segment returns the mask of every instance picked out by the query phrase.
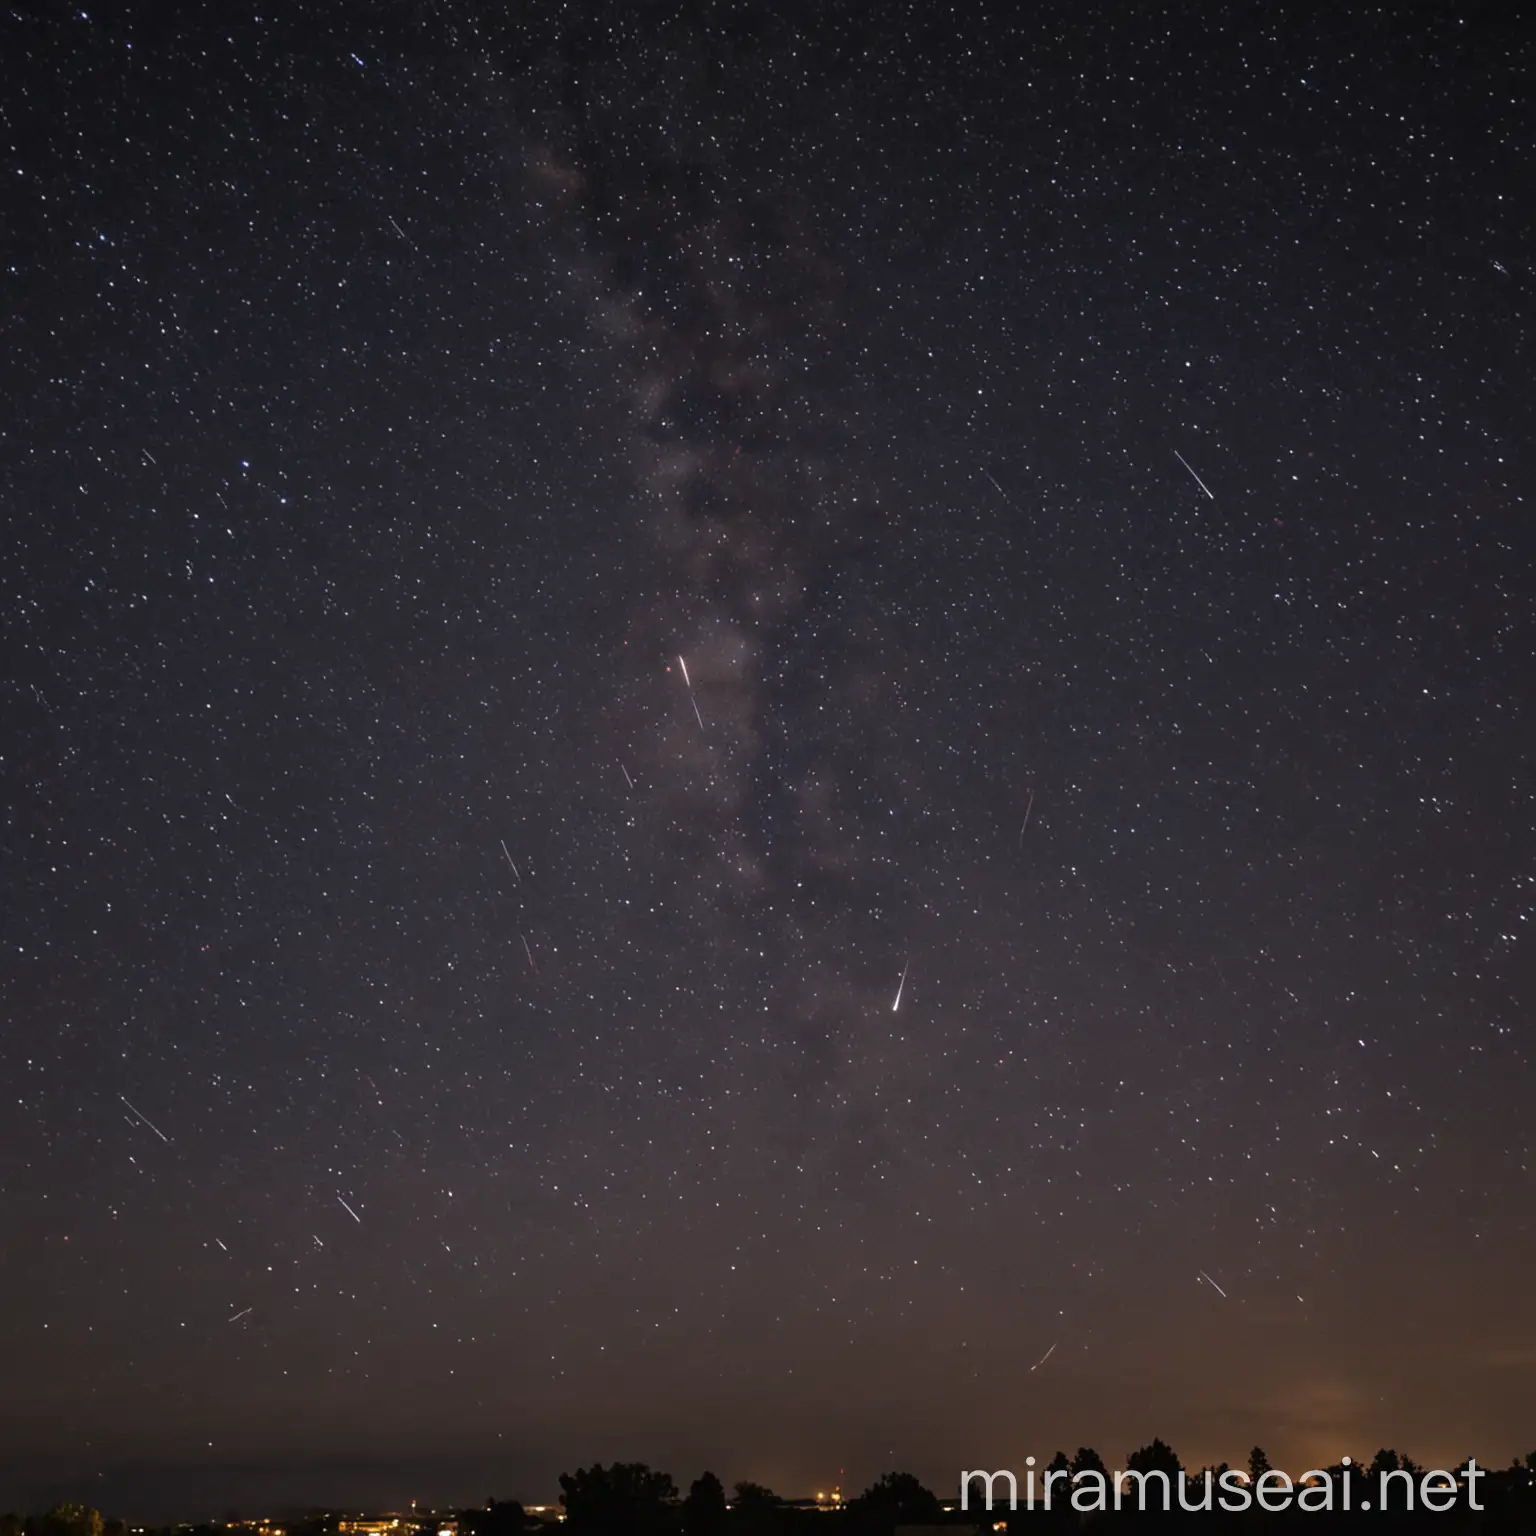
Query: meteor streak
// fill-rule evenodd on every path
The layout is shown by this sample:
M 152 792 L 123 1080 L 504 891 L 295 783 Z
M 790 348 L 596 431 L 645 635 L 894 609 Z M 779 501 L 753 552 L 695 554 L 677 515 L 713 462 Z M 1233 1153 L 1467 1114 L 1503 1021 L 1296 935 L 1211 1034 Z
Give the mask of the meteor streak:
M 357 1212 L 338 1193 L 338 1199 L 342 1206 L 355 1221 L 361 1224 L 361 1219 Z
M 702 732 L 705 728 L 701 713 L 692 689 L 690 678 L 684 657 L 680 653 L 677 657 L 689 699 Z
M 991 472 L 983 468 L 982 473 L 987 478 L 1003 499 L 1013 510 L 1020 511 L 1012 499 L 991 473 Z
M 1178 451 L 1174 450 L 1175 455 L 1205 493 L 1212 501 L 1216 499 L 1208 487 Z
M 163 1141 L 169 1145 L 169 1139 L 124 1096 L 120 1095 L 120 1099 L 138 1119 Z
M 904 965 L 896 996 L 892 1008 L 893 1013 L 899 1009 L 900 1002 L 903 994 L 905 982 L 908 973 L 910 961 L 908 960 Z
M 501 839 L 500 845 L 508 863 L 512 870 L 519 884 L 521 884 L 521 876 L 517 866 L 511 856 L 504 839 Z
M 1198 1272 L 1212 1287 L 1216 1289 L 1223 1299 L 1227 1299 L 1227 1294 L 1203 1269 Z
M 250 1314 L 255 1309 L 252 1307 L 248 1307 L 230 1317 L 227 1321 L 232 1323 Z

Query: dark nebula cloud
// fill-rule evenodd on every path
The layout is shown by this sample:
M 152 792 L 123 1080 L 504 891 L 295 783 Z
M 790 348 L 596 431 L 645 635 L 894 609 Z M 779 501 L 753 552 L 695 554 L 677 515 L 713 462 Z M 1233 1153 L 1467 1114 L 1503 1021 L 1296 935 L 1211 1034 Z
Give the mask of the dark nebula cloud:
M 681 888 L 720 963 L 763 997 L 762 1046 L 811 1102 L 856 1094 L 873 998 L 894 994 L 913 902 L 893 851 L 898 808 L 909 793 L 899 739 L 911 658 L 897 579 L 882 572 L 882 544 L 892 538 L 886 473 L 859 428 L 866 389 L 843 357 L 848 276 L 837 256 L 836 228 L 817 228 L 803 198 L 774 171 L 750 123 L 753 86 L 773 76 L 760 39 L 705 42 L 693 37 L 690 59 L 646 43 L 659 95 L 619 93 L 607 74 L 632 75 L 636 54 L 593 59 L 587 39 L 566 40 L 565 136 L 532 152 L 532 181 L 570 255 L 572 279 L 587 309 L 626 430 L 635 515 L 654 541 L 650 591 L 630 606 L 627 647 L 643 668 L 630 684 L 615 750 L 644 774 L 648 801 L 666 816 Z M 673 132 L 662 81 L 703 81 L 683 131 Z M 875 935 L 888 943 L 884 967 L 862 976 L 846 964 Z M 630 114 L 617 120 L 603 107 L 618 98 Z M 775 969 L 753 964 L 767 953 L 781 958 Z

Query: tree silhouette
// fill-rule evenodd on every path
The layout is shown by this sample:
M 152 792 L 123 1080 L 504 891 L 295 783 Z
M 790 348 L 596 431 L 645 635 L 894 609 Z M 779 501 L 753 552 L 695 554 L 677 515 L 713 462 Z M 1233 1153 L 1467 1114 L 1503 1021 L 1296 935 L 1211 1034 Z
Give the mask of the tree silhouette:
M 1411 1478 L 1416 1469 L 1406 1457 L 1400 1457 L 1395 1450 L 1383 1448 L 1378 1450 L 1365 1475 L 1371 1487 L 1380 1490 L 1380 1508 L 1386 1510 L 1391 1494 L 1396 1493 L 1400 1507 L 1411 1508 L 1413 1501 L 1413 1489 L 1400 1487 L 1401 1479 L 1396 1479 L 1384 1486 L 1381 1481 L 1383 1474 L 1399 1471 L 1408 1472 Z
M 522 1536 L 528 1521 L 525 1509 L 521 1502 L 515 1500 L 499 1501 L 488 1497 L 485 1511 L 481 1515 L 478 1524 L 478 1536 Z
M 1262 1447 L 1255 1445 L 1249 1453 L 1247 1468 L 1251 1483 L 1256 1484 L 1260 1477 L 1272 1470 L 1268 1457 Z
M 734 1506 L 739 1509 L 780 1508 L 783 1504 L 783 1499 L 765 1486 L 751 1481 L 738 1481 L 734 1486 Z
M 489 1497 L 484 1507 L 460 1510 L 457 1517 L 458 1528 L 462 1536 L 521 1536 L 527 1524 L 527 1516 L 523 1505 L 517 1501 L 499 1501 Z M 428 1536 L 435 1536 L 438 1526 L 434 1520 L 418 1528 Z
M 682 1506 L 682 1526 L 685 1536 L 720 1536 L 725 1531 L 728 1515 L 725 1491 L 719 1479 L 711 1471 L 706 1471 L 691 1484 L 689 1493 Z
M 1129 1454 L 1125 1461 L 1127 1470 L 1143 1473 L 1162 1472 L 1169 1477 L 1171 1487 L 1175 1477 L 1182 1475 L 1182 1466 L 1173 1450 L 1164 1442 L 1155 1438 L 1153 1442 Z
M 1083 1472 L 1095 1472 L 1107 1479 L 1108 1470 L 1099 1454 L 1093 1448 L 1082 1446 L 1078 1450 L 1070 1465 L 1071 1472 L 1074 1477 Z
M 1138 1506 L 1149 1511 L 1156 1507 L 1150 1502 L 1161 1488 L 1162 1509 L 1172 1511 L 1178 1491 L 1183 1487 L 1183 1468 L 1176 1455 L 1166 1443 L 1155 1438 L 1153 1442 L 1129 1454 L 1126 1459 L 1126 1472 L 1140 1474 Z M 1153 1494 L 1147 1492 L 1147 1483 L 1156 1477 L 1166 1478 L 1166 1483 L 1152 1482 Z
M 743 1536 L 753 1536 L 778 1529 L 783 1516 L 785 1501 L 765 1486 L 749 1481 L 741 1481 L 736 1484 L 732 1506 L 731 1528 Z
M 103 1536 L 103 1518 L 97 1510 L 73 1503 L 62 1503 L 55 1506 L 46 1513 L 39 1524 L 39 1536 Z
M 1064 1451 L 1058 1450 L 1047 1464 L 1041 1486 L 1041 1499 L 1049 1497 L 1049 1508 L 1052 1514 L 1059 1516 L 1070 1511 L 1070 1500 L 1072 1489 L 1070 1479 L 1072 1468 L 1071 1460 Z M 1052 1474 L 1064 1474 L 1065 1478 L 1058 1476 L 1052 1480 Z
M 1354 1492 L 1362 1471 L 1358 1458 L 1351 1458 L 1347 1463 L 1343 1460 L 1324 1469 L 1326 1474 L 1339 1490 L 1348 1489 L 1350 1497 L 1353 1498 Z
M 1399 1461 L 1396 1450 L 1382 1448 L 1376 1453 L 1367 1471 L 1367 1476 L 1376 1483 L 1382 1473 L 1399 1470 Z
M 615 1463 L 606 1469 L 600 1464 L 560 1476 L 561 1504 L 566 1512 L 566 1524 L 571 1531 L 598 1536 L 647 1536 L 665 1528 L 677 1506 L 677 1491 L 671 1477 L 638 1463 Z
M 849 1512 L 856 1526 L 868 1530 L 887 1530 L 903 1524 L 937 1523 L 943 1515 L 938 1498 L 912 1474 L 901 1472 L 888 1472 L 849 1505 Z

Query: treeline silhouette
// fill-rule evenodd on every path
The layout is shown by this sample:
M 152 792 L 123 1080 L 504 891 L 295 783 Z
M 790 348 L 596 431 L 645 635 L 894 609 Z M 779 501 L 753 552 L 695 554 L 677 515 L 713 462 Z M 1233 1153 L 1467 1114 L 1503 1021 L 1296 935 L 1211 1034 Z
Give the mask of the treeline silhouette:
M 1277 1495 L 1283 1488 L 1262 1448 L 1256 1446 L 1241 1469 L 1224 1464 L 1188 1471 L 1168 1444 L 1155 1438 L 1112 1469 L 1092 1447 L 1080 1447 L 1074 1457 L 1059 1451 L 1043 1468 L 1016 1467 L 1019 1508 L 1010 1512 L 1007 1482 L 993 1480 L 993 1509 L 985 1509 L 986 1483 L 973 1483 L 966 1511 L 958 1508 L 954 1492 L 941 1499 L 910 1473 L 890 1472 L 845 1505 L 831 1507 L 784 1500 L 759 1485 L 740 1482 L 729 1500 L 718 1477 L 706 1471 L 682 1497 L 670 1476 L 640 1464 L 595 1465 L 561 1476 L 561 1502 L 570 1532 L 596 1536 L 757 1536 L 813 1529 L 827 1536 L 885 1536 L 906 1526 L 1019 1531 L 1052 1523 L 1073 1531 L 1101 1520 L 1198 1518 L 1207 1529 L 1213 1520 L 1373 1520 L 1385 1536 L 1398 1522 L 1453 1518 L 1443 1532 L 1536 1533 L 1536 1451 L 1496 1472 L 1468 1459 L 1436 1482 L 1435 1508 L 1425 1509 L 1419 1495 L 1424 1472 L 1412 1459 L 1385 1448 L 1366 1464 L 1353 1457 L 1323 1469 L 1309 1501 L 1282 1512 L 1255 1505 L 1241 1513 L 1221 1503 L 1224 1475 L 1227 1488 L 1264 1486 Z M 1117 1509 L 1113 1491 L 1120 1471 L 1137 1474 L 1142 1500 L 1127 1496 Z M 1066 1474 L 1054 1482 L 1050 1510 L 1043 1508 L 1046 1473 Z M 1390 1472 L 1387 1507 L 1376 1509 L 1385 1472 Z M 1465 1476 L 1471 1470 L 1478 1474 L 1469 1497 Z M 1095 1483 L 1104 1491 L 1101 1500 L 1090 1496 Z M 1029 1507 L 1031 1469 L 1035 1504 Z
M 923 1527 L 1014 1532 L 1045 1526 L 1072 1533 L 1099 1522 L 1197 1520 L 1201 1530 L 1232 1520 L 1269 1523 L 1306 1520 L 1306 1530 L 1341 1520 L 1370 1523 L 1385 1536 L 1409 1524 L 1418 1532 L 1431 1520 L 1447 1536 L 1536 1536 L 1536 1450 L 1495 1471 L 1469 1459 L 1445 1471 L 1433 1509 L 1417 1498 L 1427 1469 L 1387 1448 L 1365 1463 L 1350 1457 L 1321 1470 L 1311 1503 L 1279 1510 L 1256 1507 L 1240 1512 L 1222 1504 L 1221 1489 L 1240 1486 L 1282 1488 L 1263 1449 L 1255 1446 L 1241 1468 L 1221 1464 L 1188 1471 L 1168 1444 L 1155 1438 L 1111 1469 L 1094 1449 L 1081 1446 L 1073 1457 L 1059 1451 L 1044 1466 L 1012 1468 L 1018 1480 L 1018 1510 L 1010 1511 L 1006 1479 L 992 1480 L 993 1510 L 985 1510 L 986 1484 L 978 1480 L 970 1487 L 969 1510 L 959 1510 L 954 1490 L 941 1497 L 907 1472 L 889 1472 L 848 1502 L 788 1500 L 755 1482 L 737 1482 L 729 1495 L 717 1475 L 705 1470 L 683 1494 L 670 1475 L 640 1463 L 594 1464 L 560 1476 L 563 1528 L 574 1536 L 780 1536 L 813 1530 L 829 1536 L 890 1536 L 898 1530 Z M 0 1515 L 0 1536 L 129 1536 L 126 1525 L 83 1506 L 64 1503 L 38 1516 Z M 491 1500 L 456 1513 L 459 1536 L 523 1536 L 550 1523 L 515 1500 Z M 319 1515 L 287 1525 L 286 1536 L 337 1536 L 338 1515 Z M 228 1525 L 161 1526 L 151 1536 L 226 1536 Z M 1142 1493 L 1114 1505 L 1116 1473 L 1136 1473 Z M 437 1536 L 445 1519 L 440 1514 L 402 1536 Z M 1066 1474 L 1053 1484 L 1050 1509 L 1041 1507 L 1048 1473 Z M 1107 1493 L 1098 1501 L 1080 1491 L 1100 1487 Z M 1033 1472 L 1034 1507 L 1029 1507 L 1028 1472 Z
M 598 1464 L 560 1476 L 561 1500 L 567 1529 L 582 1536 L 617 1536 L 621 1532 L 644 1536 L 764 1536 L 810 1524 L 831 1536 L 830 1520 L 846 1531 L 890 1532 L 900 1525 L 943 1524 L 944 1514 L 939 1498 L 912 1474 L 890 1472 L 845 1506 L 829 1508 L 792 1503 L 755 1482 L 738 1482 L 729 1500 L 720 1479 L 708 1470 L 692 1483 L 686 1495 L 681 1497 L 670 1476 L 639 1464 L 618 1463 L 606 1468 Z

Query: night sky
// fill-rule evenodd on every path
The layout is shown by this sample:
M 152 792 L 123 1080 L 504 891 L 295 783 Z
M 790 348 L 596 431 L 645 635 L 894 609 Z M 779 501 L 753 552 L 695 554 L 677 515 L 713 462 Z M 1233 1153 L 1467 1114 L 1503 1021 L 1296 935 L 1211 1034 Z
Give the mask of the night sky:
M 1290 1471 L 1392 1445 L 1431 1465 L 1504 1461 L 1536 1440 L 1533 847 L 1530 35 L 1511 6 L 885 5 L 387 3 L 373 7 L 32 5 L 1 18 L 0 175 L 5 822 L 0 1057 L 0 1508 L 72 1493 L 128 1516 L 325 1501 L 552 1499 L 559 1472 L 600 1458 L 763 1481 L 789 1496 L 908 1468 L 947 1494 L 960 1471 L 1093 1444 L 1112 1462 L 1159 1434 L 1192 1466 L 1264 1448 Z

